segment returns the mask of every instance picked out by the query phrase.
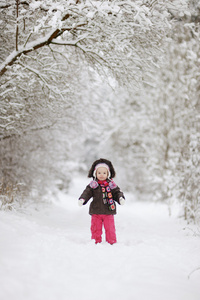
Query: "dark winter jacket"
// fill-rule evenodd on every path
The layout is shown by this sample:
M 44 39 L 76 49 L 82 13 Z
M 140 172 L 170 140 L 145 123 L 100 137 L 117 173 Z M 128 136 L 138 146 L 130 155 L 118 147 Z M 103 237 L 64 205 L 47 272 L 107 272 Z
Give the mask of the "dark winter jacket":
M 103 195 L 101 186 L 94 180 L 90 182 L 90 183 L 86 188 L 81 195 L 79 199 L 83 199 L 86 201 L 82 204 L 84 205 L 91 199 L 89 198 L 93 198 L 93 200 L 90 205 L 89 212 L 90 215 L 95 214 L 99 214 L 112 215 L 116 214 L 116 204 L 114 210 L 110 210 L 108 203 L 104 204 L 103 201 Z M 119 200 L 121 196 L 122 197 L 125 198 L 119 187 L 112 181 L 109 181 L 109 186 L 110 186 L 114 202 L 115 201 L 119 203 L 117 204 L 120 204 Z

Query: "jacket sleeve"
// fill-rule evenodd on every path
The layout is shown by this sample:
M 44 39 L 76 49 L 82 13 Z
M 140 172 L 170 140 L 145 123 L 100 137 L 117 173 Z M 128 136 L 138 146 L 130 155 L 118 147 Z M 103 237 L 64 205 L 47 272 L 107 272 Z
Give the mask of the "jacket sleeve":
M 119 205 L 120 203 L 119 201 L 120 197 L 121 197 L 125 199 L 123 192 L 122 192 L 118 186 L 113 189 L 112 190 L 113 199 L 117 202 L 118 202 Z
M 85 205 L 93 195 L 93 189 L 89 186 L 91 185 L 87 185 L 85 189 L 79 198 L 79 199 L 83 199 L 86 201 L 82 204 Z

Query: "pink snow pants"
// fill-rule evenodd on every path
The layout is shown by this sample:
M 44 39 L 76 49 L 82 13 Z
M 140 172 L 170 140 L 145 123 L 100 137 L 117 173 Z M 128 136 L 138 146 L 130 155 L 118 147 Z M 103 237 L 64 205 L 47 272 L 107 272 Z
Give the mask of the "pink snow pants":
M 91 220 L 91 232 L 92 236 L 90 237 L 93 239 L 95 239 L 95 243 L 101 243 L 102 239 L 102 229 L 103 225 L 104 225 L 106 241 L 111 244 L 113 244 L 117 242 L 116 238 L 116 234 L 114 221 L 114 217 L 115 216 L 111 215 L 93 214 Z

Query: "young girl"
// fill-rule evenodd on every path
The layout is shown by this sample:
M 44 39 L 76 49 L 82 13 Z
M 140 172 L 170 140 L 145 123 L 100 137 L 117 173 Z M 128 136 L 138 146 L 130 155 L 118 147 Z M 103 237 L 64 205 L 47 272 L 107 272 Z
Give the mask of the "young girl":
M 105 231 L 106 241 L 111 244 L 117 243 L 116 236 L 114 220 L 114 216 L 116 213 L 116 206 L 115 201 L 122 205 L 125 203 L 125 198 L 119 187 L 115 183 L 111 178 L 114 178 L 116 173 L 112 164 L 109 160 L 103 159 L 102 158 L 93 162 L 88 174 L 88 178 L 93 177 L 93 179 L 83 192 L 80 197 L 78 202 L 80 206 L 84 205 L 88 202 L 90 198 L 94 198 L 90 205 L 89 212 L 91 216 L 91 238 L 94 239 L 96 244 L 101 243 L 102 239 L 102 227 L 104 224 Z

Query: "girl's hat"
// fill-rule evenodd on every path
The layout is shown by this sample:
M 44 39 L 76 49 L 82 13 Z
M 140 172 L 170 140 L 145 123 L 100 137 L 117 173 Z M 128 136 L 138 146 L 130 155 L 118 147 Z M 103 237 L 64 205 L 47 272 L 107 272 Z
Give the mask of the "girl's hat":
M 113 166 L 111 162 L 111 161 L 108 160 L 103 158 L 100 158 L 93 162 L 93 163 L 88 173 L 88 177 L 91 178 L 91 177 L 96 178 L 95 176 L 96 174 L 97 166 L 98 168 L 101 164 L 101 166 L 106 168 L 107 169 L 109 174 L 109 178 L 114 178 L 116 174 Z
M 100 163 L 96 165 L 93 173 L 93 177 L 96 178 L 96 173 L 98 168 L 102 167 L 107 169 L 108 173 L 108 177 L 109 179 L 111 175 L 109 167 L 106 163 Z

